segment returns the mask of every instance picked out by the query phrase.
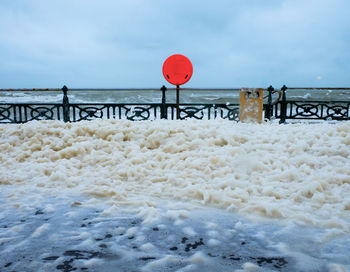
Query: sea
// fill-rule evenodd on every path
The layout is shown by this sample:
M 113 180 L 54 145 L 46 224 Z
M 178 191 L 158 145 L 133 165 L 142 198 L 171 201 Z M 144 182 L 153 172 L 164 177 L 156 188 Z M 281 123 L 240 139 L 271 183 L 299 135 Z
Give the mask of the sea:
M 162 94 L 161 89 L 153 88 L 147 89 L 70 89 L 68 92 L 69 101 L 72 103 L 161 103 L 162 99 Z M 197 103 L 220 104 L 230 103 L 234 104 L 239 102 L 240 88 L 234 89 L 180 89 L 180 103 Z M 13 90 L 9 91 L 0 89 L 0 103 L 62 103 L 62 91 L 39 91 L 27 89 L 25 90 Z M 297 89 L 287 89 L 286 94 L 288 100 L 308 101 L 308 100 L 323 101 L 350 101 L 350 90 L 342 90 L 327 88 L 321 90 Z M 176 99 L 176 91 L 173 89 L 168 89 L 166 92 L 167 103 L 175 103 Z M 279 93 L 275 93 L 273 99 L 277 99 Z M 267 93 L 265 90 L 264 96 L 266 99 Z

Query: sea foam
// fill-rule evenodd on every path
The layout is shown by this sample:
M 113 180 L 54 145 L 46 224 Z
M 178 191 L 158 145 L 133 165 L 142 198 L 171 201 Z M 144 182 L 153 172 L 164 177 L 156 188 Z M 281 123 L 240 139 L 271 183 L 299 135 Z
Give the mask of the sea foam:
M 83 194 L 99 198 L 113 205 L 143 206 L 150 209 L 165 200 L 178 200 L 189 205 L 206 205 L 220 208 L 255 217 L 272 218 L 329 228 L 339 228 L 349 232 L 350 206 L 350 122 L 331 124 L 326 123 L 309 125 L 305 124 L 282 125 L 274 124 L 245 124 L 222 120 L 202 121 L 191 120 L 183 121 L 169 121 L 165 120 L 134 122 L 123 120 L 98 120 L 89 122 L 67 123 L 56 121 L 35 121 L 18 125 L 0 125 L 0 186 L 11 185 L 23 189 L 17 191 L 13 197 L 19 197 L 27 187 L 53 194 Z

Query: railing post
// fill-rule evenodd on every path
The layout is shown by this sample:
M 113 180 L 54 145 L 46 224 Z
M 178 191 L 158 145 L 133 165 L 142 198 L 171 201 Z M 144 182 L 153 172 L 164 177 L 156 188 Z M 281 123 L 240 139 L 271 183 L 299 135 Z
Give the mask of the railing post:
M 268 103 L 266 111 L 266 118 L 269 120 L 271 120 L 272 112 L 272 93 L 274 90 L 274 88 L 270 85 L 267 90 L 268 92 Z
M 282 88 L 281 89 L 282 93 L 281 110 L 281 114 L 280 112 L 281 118 L 280 123 L 285 123 L 286 119 L 287 112 L 287 108 L 286 93 L 287 88 L 284 84 Z
M 180 101 L 179 103 L 180 97 L 180 86 L 178 85 L 176 85 L 176 119 L 179 120 L 180 118 L 180 105 L 179 107 Z
M 166 102 L 166 92 L 167 88 L 163 85 L 160 90 L 162 91 L 162 97 L 161 114 L 161 119 L 167 119 L 167 115 Z
M 62 103 L 63 109 L 63 116 L 64 122 L 69 122 L 70 120 L 69 102 L 68 96 L 67 95 L 68 89 L 65 85 L 62 87 L 63 95 L 63 99 Z

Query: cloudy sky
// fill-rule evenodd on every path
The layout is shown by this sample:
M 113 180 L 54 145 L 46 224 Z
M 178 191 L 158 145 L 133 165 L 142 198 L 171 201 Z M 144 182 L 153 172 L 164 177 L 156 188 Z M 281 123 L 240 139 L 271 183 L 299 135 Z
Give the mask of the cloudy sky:
M 162 75 L 162 64 L 168 56 L 176 53 L 185 55 L 192 61 L 194 68 L 193 78 L 184 86 L 191 87 L 266 87 L 272 84 L 275 88 L 285 84 L 290 87 L 305 86 L 350 86 L 350 18 L 348 14 L 350 7 L 350 0 L 171 0 L 0 0 L 0 88 L 9 88 L 60 87 L 65 84 L 70 88 L 99 87 L 108 88 L 153 87 L 157 88 L 164 84 L 168 85 Z

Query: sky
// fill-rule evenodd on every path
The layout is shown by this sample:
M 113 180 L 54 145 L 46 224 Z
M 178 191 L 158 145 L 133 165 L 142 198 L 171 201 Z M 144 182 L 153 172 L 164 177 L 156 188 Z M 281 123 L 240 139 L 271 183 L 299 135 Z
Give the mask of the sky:
M 66 85 L 70 88 L 159 88 L 163 85 L 169 86 L 162 74 L 162 66 L 166 58 L 174 54 L 183 54 L 191 60 L 194 70 L 192 78 L 183 87 L 214 88 L 265 87 L 271 85 L 278 88 L 285 84 L 290 87 L 350 87 L 350 6 L 350 0 L 171 0 L 0 0 L 0 88 L 57 88 Z

